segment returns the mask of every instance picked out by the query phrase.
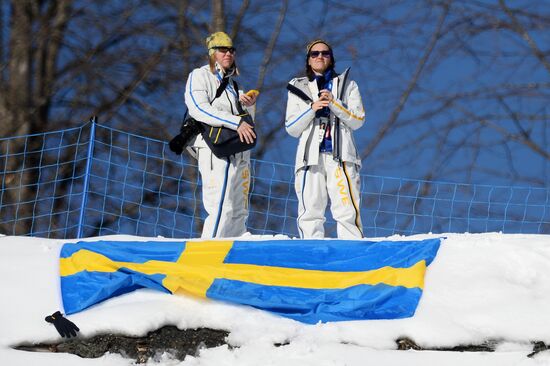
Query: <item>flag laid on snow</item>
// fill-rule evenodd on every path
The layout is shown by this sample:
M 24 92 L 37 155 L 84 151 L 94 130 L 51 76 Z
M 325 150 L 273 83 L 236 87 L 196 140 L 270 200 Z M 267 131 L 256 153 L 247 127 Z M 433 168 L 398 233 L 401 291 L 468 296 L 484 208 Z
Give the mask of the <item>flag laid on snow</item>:
M 436 255 L 440 242 L 439 238 L 415 241 L 382 241 L 378 242 L 337 240 L 197 241 L 177 242 L 100 241 L 65 244 L 61 250 L 60 261 L 61 286 L 64 309 L 67 314 L 75 313 L 109 298 L 141 288 L 149 288 L 171 293 L 182 293 L 248 305 L 307 323 L 350 320 L 405 318 L 414 314 L 423 290 L 425 271 Z

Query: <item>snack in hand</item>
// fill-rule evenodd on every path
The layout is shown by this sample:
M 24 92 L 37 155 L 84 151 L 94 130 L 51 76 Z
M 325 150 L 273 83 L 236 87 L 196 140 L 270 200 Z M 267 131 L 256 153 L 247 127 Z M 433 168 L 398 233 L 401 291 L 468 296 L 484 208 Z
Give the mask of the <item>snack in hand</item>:
M 254 89 L 252 89 L 245 93 L 247 95 L 251 97 L 258 96 L 260 92 L 258 90 Z

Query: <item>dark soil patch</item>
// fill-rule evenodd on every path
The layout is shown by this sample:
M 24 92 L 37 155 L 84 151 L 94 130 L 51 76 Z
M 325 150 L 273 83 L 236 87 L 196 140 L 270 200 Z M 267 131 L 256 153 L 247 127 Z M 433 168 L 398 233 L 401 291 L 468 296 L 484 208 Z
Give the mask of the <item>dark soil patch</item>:
M 145 363 L 149 359 L 164 353 L 170 353 L 174 359 L 182 360 L 188 355 L 196 355 L 200 349 L 216 347 L 222 345 L 227 344 L 226 339 L 229 333 L 227 331 L 205 328 L 181 330 L 174 326 L 166 326 L 141 337 L 133 337 L 111 334 L 100 335 L 89 338 L 72 338 L 61 343 L 47 344 L 23 344 L 13 347 L 19 350 L 43 352 L 61 352 L 74 354 L 84 358 L 97 358 L 102 356 L 106 353 L 118 353 L 127 358 L 135 359 L 137 363 Z
M 396 340 L 398 350 L 409 350 L 411 349 L 423 351 L 425 350 L 438 351 L 472 352 L 494 352 L 496 347 L 502 340 L 488 340 L 480 344 L 474 345 L 460 345 L 452 347 L 424 348 L 418 345 L 412 340 L 409 338 L 404 337 Z M 541 341 L 533 341 L 533 351 L 526 357 L 534 357 L 537 353 L 550 350 L 550 346 Z
M 448 351 L 463 352 L 494 352 L 496 346 L 498 345 L 499 341 L 495 340 L 488 340 L 480 344 L 465 345 L 461 345 L 450 347 L 424 348 L 418 345 L 412 340 L 409 338 L 404 337 L 396 340 L 397 345 L 399 350 L 407 350 L 411 349 L 418 350 Z
M 184 360 L 187 355 L 197 356 L 199 349 L 216 347 L 221 345 L 228 344 L 226 340 L 230 332 L 208 328 L 188 329 L 181 330 L 174 326 L 166 326 L 141 337 L 131 337 L 122 335 L 110 334 L 100 335 L 89 338 L 72 338 L 60 343 L 46 344 L 22 344 L 12 347 L 18 350 L 38 352 L 60 352 L 74 354 L 84 358 L 98 358 L 107 353 L 117 353 L 127 358 L 135 359 L 137 363 L 144 363 L 168 352 L 175 359 Z M 501 340 L 489 340 L 479 345 L 461 345 L 452 347 L 430 348 L 421 347 L 409 338 L 404 337 L 396 340 L 398 350 L 408 350 L 412 349 L 420 351 L 430 350 L 435 351 L 474 352 L 493 352 Z M 536 354 L 550 349 L 544 342 L 533 342 L 533 352 L 527 356 L 532 357 Z M 274 345 L 282 348 L 290 343 L 284 342 Z

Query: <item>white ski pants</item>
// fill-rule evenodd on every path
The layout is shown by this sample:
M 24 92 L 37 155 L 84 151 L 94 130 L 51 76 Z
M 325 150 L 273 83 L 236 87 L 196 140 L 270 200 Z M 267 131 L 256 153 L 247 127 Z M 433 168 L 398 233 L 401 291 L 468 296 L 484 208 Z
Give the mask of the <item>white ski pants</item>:
M 319 164 L 307 166 L 299 169 L 296 173 L 295 180 L 295 189 L 299 203 L 297 220 L 300 237 L 304 239 L 311 238 L 324 238 L 324 227 L 327 198 L 330 198 L 332 215 L 337 223 L 337 237 L 343 239 L 363 238 L 360 212 L 360 177 L 357 165 L 343 162 L 342 166 L 333 160 L 331 153 L 321 153 L 319 157 Z
M 240 153 L 221 159 L 216 157 L 209 148 L 198 148 L 198 164 L 202 182 L 202 201 L 207 214 L 203 227 L 201 238 L 214 238 L 237 237 L 246 233 L 246 223 L 248 216 L 250 177 L 250 152 Z

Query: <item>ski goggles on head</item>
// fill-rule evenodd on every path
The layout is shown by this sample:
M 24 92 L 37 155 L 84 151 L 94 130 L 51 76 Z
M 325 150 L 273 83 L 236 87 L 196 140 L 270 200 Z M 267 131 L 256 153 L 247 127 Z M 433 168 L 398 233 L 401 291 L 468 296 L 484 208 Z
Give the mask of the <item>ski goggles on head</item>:
M 219 52 L 224 54 L 228 52 L 231 54 L 234 54 L 236 51 L 237 50 L 233 47 L 211 47 L 214 49 Z
M 309 53 L 309 57 L 313 58 L 317 58 L 320 55 L 325 58 L 329 58 L 331 55 L 332 54 L 330 50 L 325 50 L 321 51 L 310 51 Z

